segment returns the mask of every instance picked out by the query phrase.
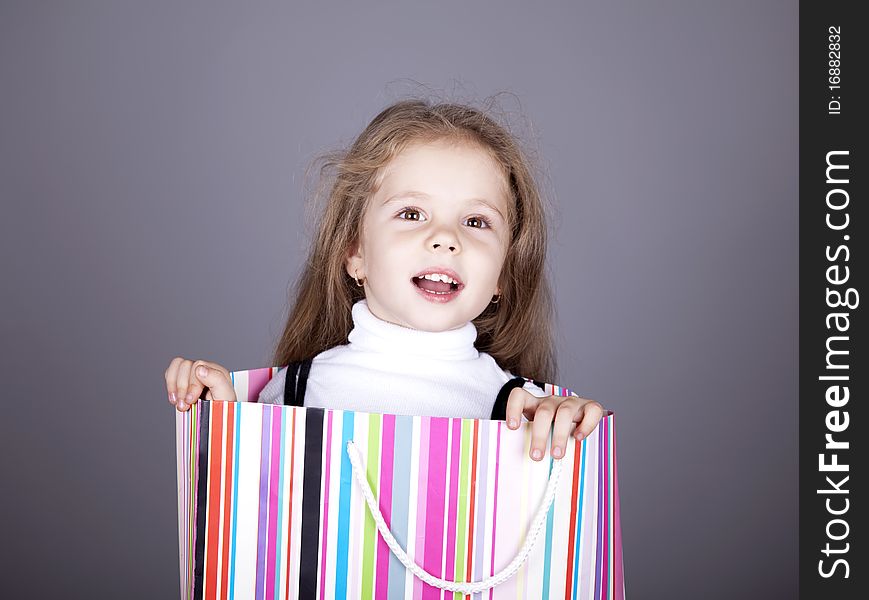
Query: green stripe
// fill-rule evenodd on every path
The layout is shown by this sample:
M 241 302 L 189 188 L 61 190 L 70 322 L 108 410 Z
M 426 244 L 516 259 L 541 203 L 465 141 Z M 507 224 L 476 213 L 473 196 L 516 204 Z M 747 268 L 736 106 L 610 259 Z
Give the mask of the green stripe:
M 456 537 L 457 549 L 456 553 L 455 572 L 455 581 L 466 581 L 466 552 L 468 537 L 473 534 L 467 530 L 468 526 L 469 472 L 471 436 L 473 425 L 473 420 L 463 419 L 461 427 L 461 443 L 459 489 Z M 456 592 L 453 597 L 459 600 L 464 596 L 460 593 Z
M 361 591 L 361 598 L 373 598 L 373 576 L 377 537 L 375 520 L 367 509 L 365 515 L 363 545 L 363 557 Z M 370 414 L 368 421 L 368 443 L 366 463 L 366 470 L 367 478 L 375 497 L 379 499 L 379 473 L 380 459 L 379 455 L 381 424 L 381 414 Z

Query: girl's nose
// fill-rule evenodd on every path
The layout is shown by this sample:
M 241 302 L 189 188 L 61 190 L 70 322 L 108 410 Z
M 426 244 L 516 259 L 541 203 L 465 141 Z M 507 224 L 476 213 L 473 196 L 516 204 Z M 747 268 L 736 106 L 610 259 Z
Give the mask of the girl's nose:
M 435 252 L 439 252 L 445 249 L 451 254 L 457 253 L 461 253 L 461 245 L 458 237 L 458 233 L 448 226 L 443 226 L 432 230 L 427 239 L 428 247 Z

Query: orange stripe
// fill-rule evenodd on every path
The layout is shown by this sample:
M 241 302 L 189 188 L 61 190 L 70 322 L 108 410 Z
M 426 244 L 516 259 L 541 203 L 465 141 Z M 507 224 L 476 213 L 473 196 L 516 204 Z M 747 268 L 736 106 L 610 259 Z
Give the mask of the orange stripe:
M 472 581 L 472 563 L 473 555 L 475 503 L 477 474 L 478 437 L 479 421 L 474 419 L 471 481 L 470 516 L 468 532 L 468 547 L 466 575 L 465 581 Z M 471 598 L 471 595 L 465 595 L 465 598 Z
M 220 464 L 223 436 L 223 402 L 211 402 L 211 429 L 209 466 L 208 470 L 209 478 L 208 484 L 209 488 L 206 541 L 207 539 L 205 584 L 206 600 L 216 599 L 217 575 L 217 566 L 219 561 L 214 559 L 217 555 L 220 518 L 220 483 L 221 475 Z
M 285 597 L 290 598 L 290 578 L 291 550 L 293 546 L 292 533 L 293 486 L 294 480 L 295 437 L 296 406 L 291 408 L 292 415 L 291 426 L 291 442 L 290 451 L 291 455 L 289 477 L 289 503 L 287 523 L 288 529 L 286 556 L 286 574 Z
M 568 549 L 565 589 L 564 598 L 572 598 L 572 587 L 574 556 L 575 549 L 573 541 L 576 537 L 577 516 L 578 510 L 576 510 L 578 494 L 580 465 L 581 463 L 580 449 L 583 442 L 575 442 L 574 447 L 575 450 L 571 502 L 570 506 L 574 508 L 571 512 L 568 533 L 569 538 Z
M 223 529 L 224 533 L 222 555 L 222 583 L 221 581 L 222 598 L 228 597 L 229 550 L 230 535 L 231 495 L 233 474 L 232 470 L 233 464 L 233 449 L 234 429 L 231 425 L 234 423 L 235 409 L 235 403 L 229 403 L 227 406 L 227 421 L 228 425 L 226 433 L 227 437 L 226 452 L 224 456 L 225 466 L 225 490 L 223 508 L 224 512 Z

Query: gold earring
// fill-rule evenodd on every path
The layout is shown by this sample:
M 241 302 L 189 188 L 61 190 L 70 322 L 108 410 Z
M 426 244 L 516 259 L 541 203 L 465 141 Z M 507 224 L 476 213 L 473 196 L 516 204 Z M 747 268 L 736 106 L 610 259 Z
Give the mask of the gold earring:
M 364 287 L 364 277 L 362 281 L 359 280 L 358 275 L 358 269 L 354 271 L 355 275 L 354 278 L 358 287 Z
M 492 300 L 491 302 L 492 304 L 496 304 L 500 302 L 501 296 L 501 294 L 497 294 L 495 297 L 498 299 L 496 300 Z

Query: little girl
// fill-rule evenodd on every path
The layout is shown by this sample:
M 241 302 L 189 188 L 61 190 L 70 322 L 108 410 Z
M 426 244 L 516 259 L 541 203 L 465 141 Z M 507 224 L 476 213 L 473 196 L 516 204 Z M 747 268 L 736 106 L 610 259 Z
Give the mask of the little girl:
M 533 420 L 530 455 L 535 461 L 543 458 L 551 427 L 553 458 L 562 458 L 570 432 L 579 440 L 591 433 L 604 413 L 600 403 L 575 396 L 549 396 L 534 382 L 555 380 L 555 362 L 550 329 L 551 299 L 545 275 L 546 231 L 542 203 L 526 159 L 511 134 L 482 112 L 468 106 L 411 100 L 395 103 L 376 116 L 344 155 L 330 163 L 337 171 L 318 232 L 299 283 L 298 293 L 274 356 L 274 364 L 285 365 L 263 389 L 258 401 L 368 412 L 507 420 L 508 428 L 518 429 L 522 415 Z M 228 370 L 216 363 L 175 357 L 165 373 L 169 402 L 182 412 L 199 399 L 236 401 Z

